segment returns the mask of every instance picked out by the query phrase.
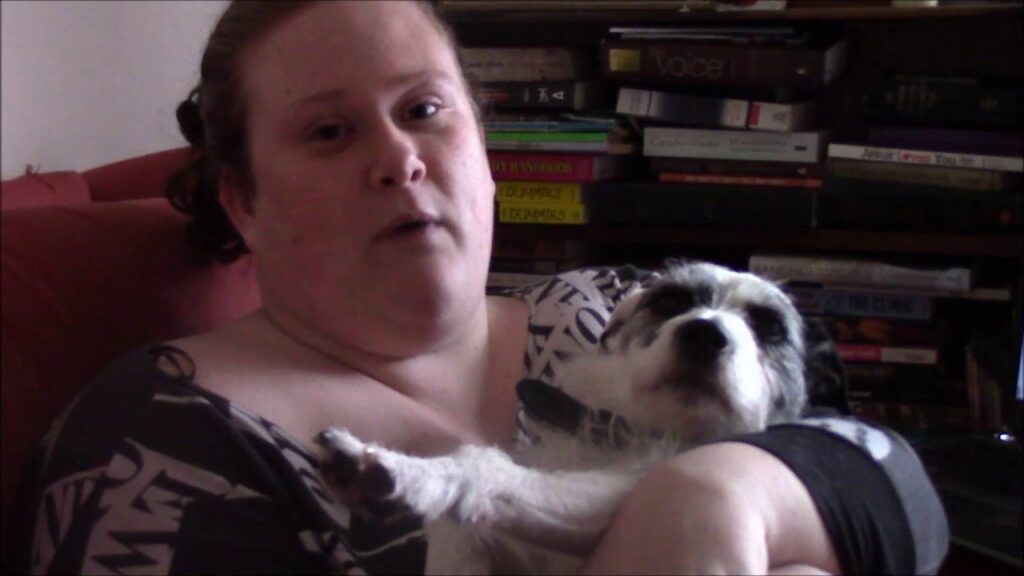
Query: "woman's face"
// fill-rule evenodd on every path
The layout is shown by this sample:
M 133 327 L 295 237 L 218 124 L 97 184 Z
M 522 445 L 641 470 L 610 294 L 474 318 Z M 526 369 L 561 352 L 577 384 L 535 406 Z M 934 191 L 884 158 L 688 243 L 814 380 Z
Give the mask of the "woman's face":
M 424 13 L 411 4 L 395 2 L 324 2 L 302 11 L 253 45 L 245 54 L 242 67 L 247 129 L 255 188 L 251 206 L 226 198 L 225 205 L 256 257 L 267 310 L 332 339 L 343 338 L 386 354 L 401 346 L 429 346 L 481 309 L 490 250 L 494 190 L 479 127 L 451 50 Z

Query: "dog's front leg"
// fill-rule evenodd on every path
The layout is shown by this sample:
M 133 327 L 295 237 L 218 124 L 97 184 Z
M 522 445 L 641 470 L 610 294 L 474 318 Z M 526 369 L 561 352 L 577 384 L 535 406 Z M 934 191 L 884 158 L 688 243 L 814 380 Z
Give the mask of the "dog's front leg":
M 547 471 L 527 468 L 515 463 L 502 451 L 493 447 L 464 446 L 447 456 L 424 458 L 411 456 L 362 442 L 345 430 L 332 430 L 321 436 L 320 442 L 329 452 L 325 465 L 325 477 L 353 506 L 371 510 L 401 503 L 431 522 L 445 514 L 458 523 L 496 529 L 529 542 L 569 553 L 582 554 L 594 546 L 623 498 L 638 477 L 638 472 L 614 468 L 583 472 L 567 471 Z

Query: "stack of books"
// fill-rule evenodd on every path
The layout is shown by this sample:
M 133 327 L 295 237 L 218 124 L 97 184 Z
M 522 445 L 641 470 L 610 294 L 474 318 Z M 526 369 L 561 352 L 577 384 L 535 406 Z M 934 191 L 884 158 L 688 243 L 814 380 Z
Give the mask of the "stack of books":
M 976 288 L 974 271 L 961 267 L 944 268 L 898 265 L 871 260 L 754 253 L 749 260 L 749 271 L 783 283 L 799 311 L 807 317 L 820 318 L 828 329 L 846 368 L 849 403 L 855 414 L 915 435 L 976 430 L 988 424 L 984 402 L 985 382 L 967 377 L 977 366 L 969 351 L 969 335 L 980 327 L 980 303 L 965 307 L 965 298 L 1009 298 L 1009 294 L 998 296 Z
M 631 129 L 611 112 L 612 98 L 606 85 L 594 78 L 591 55 L 570 48 L 495 47 L 460 49 L 466 75 L 477 90 L 477 101 L 481 105 L 488 158 L 496 185 L 496 220 L 499 225 L 533 224 L 552 225 L 581 225 L 589 222 L 589 187 L 595 183 L 623 175 L 638 147 Z M 513 247 L 495 244 L 487 287 L 491 291 L 525 285 L 581 264 L 580 251 L 569 240 L 548 240 Z
M 1019 87 L 1009 80 L 962 76 L 927 76 L 896 74 L 886 76 L 866 93 L 863 100 L 867 132 L 862 140 L 829 144 L 827 173 L 819 210 L 820 227 L 955 233 L 1014 234 L 1024 233 L 1024 196 L 1021 192 L 1024 144 L 1018 107 L 1020 95 Z
M 625 157 L 638 149 L 628 127 L 609 113 L 610 98 L 605 85 L 593 78 L 587 54 L 570 48 L 516 47 L 463 48 L 460 55 L 467 75 L 477 88 L 477 99 L 482 107 L 487 149 L 493 175 L 498 184 L 497 213 L 498 223 L 583 224 L 587 222 L 584 184 L 620 175 L 626 164 Z
M 612 38 L 601 44 L 601 65 L 605 78 L 619 83 L 615 111 L 629 118 L 643 133 L 642 152 L 654 176 L 680 194 L 720 199 L 735 194 L 737 190 L 759 190 L 762 204 L 778 201 L 779 196 L 790 195 L 811 206 L 813 189 L 820 188 L 827 134 L 818 119 L 818 99 L 845 68 L 846 43 L 838 38 L 812 36 L 790 27 L 680 27 L 672 28 L 611 28 Z

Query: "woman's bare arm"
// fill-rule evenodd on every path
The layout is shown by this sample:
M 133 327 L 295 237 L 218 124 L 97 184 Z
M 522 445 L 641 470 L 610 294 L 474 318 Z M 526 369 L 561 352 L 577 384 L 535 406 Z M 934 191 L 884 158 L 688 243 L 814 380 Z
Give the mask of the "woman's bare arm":
M 645 476 L 626 500 L 586 567 L 587 573 L 691 573 L 714 574 L 767 573 L 777 568 L 782 574 L 815 569 L 827 573 L 839 573 L 839 564 L 823 523 L 808 492 L 796 475 L 782 462 L 761 448 L 739 443 L 718 443 L 697 448 L 682 454 Z

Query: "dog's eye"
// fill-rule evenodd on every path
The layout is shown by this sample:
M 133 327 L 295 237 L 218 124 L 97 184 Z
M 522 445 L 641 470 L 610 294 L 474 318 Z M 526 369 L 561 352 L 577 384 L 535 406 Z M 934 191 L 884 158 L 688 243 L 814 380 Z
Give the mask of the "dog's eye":
M 655 316 L 661 318 L 671 318 L 685 313 L 694 307 L 694 297 L 692 293 L 688 291 L 680 291 L 674 290 L 663 292 L 653 295 L 647 303 L 647 309 Z
M 767 343 L 780 343 L 785 341 L 787 337 L 785 326 L 779 313 L 772 309 L 759 306 L 750 306 L 747 311 L 748 317 L 753 331 L 758 340 Z

